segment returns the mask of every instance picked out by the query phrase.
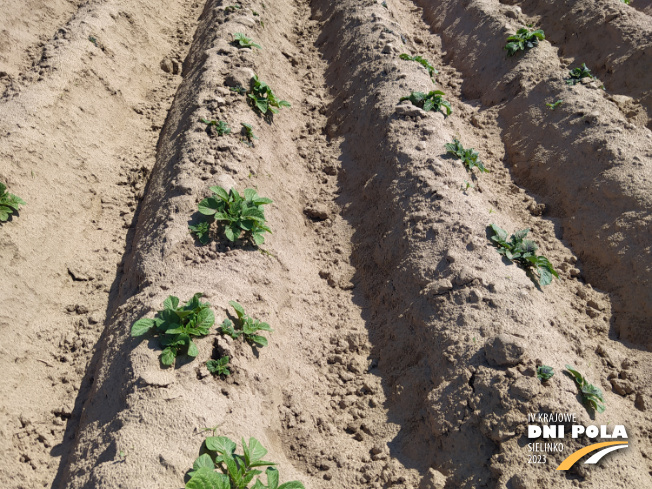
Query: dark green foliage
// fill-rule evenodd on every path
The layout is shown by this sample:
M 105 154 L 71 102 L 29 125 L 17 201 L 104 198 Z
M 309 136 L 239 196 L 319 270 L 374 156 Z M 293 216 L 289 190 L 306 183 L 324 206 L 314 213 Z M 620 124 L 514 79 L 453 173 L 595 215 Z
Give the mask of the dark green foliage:
M 584 377 L 577 371 L 568 365 L 566 365 L 566 368 L 575 381 L 581 393 L 584 404 L 588 406 L 595 411 L 602 413 L 606 409 L 604 405 L 605 402 L 602 391 L 598 388 L 588 383 Z
M 584 62 L 581 67 L 577 67 L 569 71 L 569 77 L 565 82 L 570 85 L 574 85 L 580 82 L 584 78 L 589 78 L 594 79 L 595 77 L 587 67 Z
M 201 118 L 200 121 L 208 125 L 218 136 L 222 136 L 230 133 L 231 131 L 226 122 L 220 120 L 218 121 L 213 120 L 209 120 Z
M 239 47 L 247 48 L 249 47 L 253 47 L 261 49 L 261 46 L 253 42 L 252 40 L 241 33 L 234 33 L 233 35 L 234 39 L 234 43 Z
M 465 149 L 462 145 L 459 140 L 455 138 L 453 143 L 446 143 L 445 146 L 447 153 L 453 154 L 457 159 L 461 159 L 469 171 L 472 171 L 476 167 L 482 172 L 489 172 L 480 160 L 478 160 L 479 155 L 473 148 Z
M 216 360 L 211 360 L 207 361 L 207 368 L 209 372 L 215 375 L 222 375 L 227 376 L 231 373 L 228 366 L 230 360 L 230 356 L 225 356 Z
M 537 377 L 543 382 L 547 381 L 554 376 L 554 369 L 551 367 L 542 365 L 537 367 Z
M 210 234 L 210 222 L 206 221 L 202 221 L 196 225 L 188 225 L 192 235 L 193 233 L 203 246 L 208 243 L 210 239 L 209 232 Z
M 411 61 L 415 61 L 417 62 L 427 69 L 429 74 L 431 78 L 436 74 L 438 74 L 438 72 L 427 60 L 420 56 L 411 56 L 405 53 L 399 55 L 400 59 Z
M 412 104 L 421 108 L 427 112 L 431 110 L 438 111 L 443 107 L 445 108 L 445 115 L 450 115 L 452 111 L 450 104 L 441 97 L 445 94 L 441 91 L 437 90 L 428 92 L 427 94 L 422 92 L 411 92 L 410 96 L 401 97 L 399 101 L 409 100 Z
M 199 202 L 198 211 L 222 224 L 226 238 L 233 243 L 244 233 L 245 237 L 252 240 L 257 246 L 264 243 L 263 233 L 271 231 L 267 226 L 262 206 L 273 202 L 269 198 L 259 197 L 255 189 L 245 189 L 243 197 L 233 188 L 228 192 L 220 186 L 214 186 L 209 189 L 215 194 Z M 208 241 L 209 226 L 204 226 L 200 223 L 196 226 L 190 226 L 191 231 L 196 234 L 199 240 L 204 244 Z
M 247 91 L 244 87 L 240 86 L 235 86 L 237 87 L 230 87 L 229 90 L 233 92 L 237 93 L 241 95 L 245 95 L 247 92 Z
M 508 55 L 512 56 L 520 50 L 524 50 L 532 48 L 538 45 L 538 41 L 546 39 L 543 30 L 530 31 L 526 28 L 520 28 L 515 35 L 512 35 L 507 38 L 507 43 L 504 49 L 508 50 Z
M 4 222 L 8 220 L 11 214 L 20 210 L 20 205 L 27 205 L 22 199 L 15 195 L 10 193 L 6 192 L 7 186 L 0 182 L 0 222 Z
M 226 437 L 220 436 L 213 436 L 205 440 L 206 453 L 197 458 L 193 465 L 193 470 L 188 473 L 191 477 L 184 488 L 189 489 L 305 489 L 303 484 L 298 481 L 292 481 L 279 485 L 279 471 L 273 467 L 275 463 L 261 460 L 268 452 L 257 439 L 250 437 L 248 445 L 242 439 L 243 454 L 236 454 L 236 443 Z M 256 467 L 267 467 L 265 473 L 267 480 L 267 485 L 263 484 L 259 478 L 250 486 L 254 478 L 263 472 Z
M 289 102 L 282 100 L 278 100 L 269 86 L 258 79 L 257 74 L 252 79 L 253 83 L 252 88 L 248 95 L 253 108 L 260 111 L 263 115 L 267 115 L 269 113 L 274 114 L 278 113 L 278 109 L 282 107 L 291 107 Z
M 553 276 L 558 278 L 558 274 L 554 269 L 547 257 L 535 255 L 538 248 L 533 241 L 525 239 L 530 229 L 518 231 L 511 235 L 509 241 L 507 241 L 508 233 L 494 224 L 490 224 L 495 234 L 491 238 L 497 248 L 498 253 L 515 262 L 525 269 L 529 276 L 535 281 L 538 274 L 538 281 L 539 285 L 544 286 L 550 284 Z
M 191 337 L 198 337 L 207 335 L 215 320 L 214 315 L 209 303 L 204 303 L 199 300 L 202 294 L 197 292 L 184 306 L 179 307 L 179 298 L 170 295 L 163 303 L 164 310 L 158 312 L 154 319 L 144 318 L 137 320 L 133 325 L 131 331 L 131 337 L 139 337 L 153 330 L 154 334 L 158 336 L 160 344 L 164 349 L 159 359 L 164 366 L 171 366 L 180 352 L 185 351 L 187 355 L 194 358 L 199 352 Z
M 262 347 L 267 346 L 268 342 L 264 336 L 256 334 L 259 331 L 273 331 L 268 324 L 252 318 L 245 314 L 244 308 L 237 301 L 230 301 L 229 304 L 236 310 L 238 324 L 234 326 L 233 322 L 228 318 L 224 320 L 220 327 L 221 333 L 236 339 L 241 336 L 249 343 Z

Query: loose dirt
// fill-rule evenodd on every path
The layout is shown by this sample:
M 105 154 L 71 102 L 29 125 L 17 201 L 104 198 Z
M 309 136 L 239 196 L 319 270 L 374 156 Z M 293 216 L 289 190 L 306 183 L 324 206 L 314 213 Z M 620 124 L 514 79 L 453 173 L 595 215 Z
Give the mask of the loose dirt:
M 181 487 L 210 427 L 233 439 L 256 437 L 268 448 L 283 481 L 298 479 L 308 488 L 346 487 L 409 488 L 650 487 L 652 299 L 651 215 L 652 157 L 650 62 L 652 21 L 643 6 L 611 0 L 576 2 L 419 1 L 365 2 L 243 1 L 235 8 L 218 0 L 147 2 L 108 1 L 7 3 L 1 39 L 0 180 L 28 203 L 17 216 L 0 227 L 2 362 L 0 486 L 22 488 Z M 199 357 L 162 370 L 157 339 L 130 338 L 133 321 L 154 315 L 169 294 L 185 299 L 202 291 L 221 322 L 232 299 L 273 328 L 266 348 L 255 349 L 214 332 L 198 341 Z M 187 231 L 211 185 L 254 189 L 274 201 L 265 211 L 272 232 L 260 248 L 219 240 L 202 247 Z M 529 464 L 528 414 L 575 413 L 580 424 L 626 425 L 630 446 L 591 466 L 578 463 L 568 472 L 554 470 L 570 453 L 597 440 L 566 438 L 564 451 L 547 453 L 547 463 Z M 493 223 L 509 231 L 526 228 L 560 275 L 543 289 L 493 249 L 486 228 Z M 247 85 L 254 72 L 290 105 L 270 119 L 260 118 L 232 85 Z M 570 363 L 605 393 L 607 411 L 593 416 L 582 406 L 574 382 L 561 372 Z M 543 28 L 549 40 L 510 59 L 502 48 L 508 34 L 529 23 Z M 428 113 L 398 99 L 414 91 L 444 90 L 453 114 Z M 443 149 L 454 137 L 477 150 L 490 173 L 469 173 Z M 207 372 L 205 361 L 229 354 L 234 374 L 222 379 Z M 564 81 L 569 69 L 585 62 L 598 78 L 570 87 Z M 225 120 L 234 131 L 225 137 L 212 136 L 200 118 Z M 424 56 L 439 70 L 432 80 L 420 64 L 398 58 L 401 53 Z M 234 32 L 244 32 L 263 49 L 239 49 L 230 42 Z M 556 375 L 544 384 L 535 377 L 537 365 L 553 365 Z M 257 138 L 251 146 L 241 140 L 240 123 L 250 123 Z M 564 100 L 553 112 L 544 104 Z

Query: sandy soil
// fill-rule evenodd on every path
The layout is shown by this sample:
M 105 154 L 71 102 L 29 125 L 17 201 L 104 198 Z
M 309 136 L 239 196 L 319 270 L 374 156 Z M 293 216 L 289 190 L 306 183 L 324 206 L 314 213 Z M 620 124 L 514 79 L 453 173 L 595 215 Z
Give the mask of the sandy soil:
M 181 488 L 210 426 L 233 439 L 257 437 L 278 463 L 282 481 L 300 479 L 307 487 L 490 488 L 650 487 L 652 336 L 652 86 L 650 79 L 652 20 L 644 0 L 627 5 L 615 0 L 565 1 L 355 1 L 245 0 L 239 9 L 217 0 L 10 2 L 0 5 L 5 20 L 0 31 L 0 180 L 28 204 L 0 229 L 0 326 L 3 334 L 0 389 L 0 486 L 15 488 Z M 221 323 L 231 299 L 239 301 L 251 315 L 271 324 L 268 347 L 253 349 L 213 332 L 198 342 L 199 357 L 162 370 L 156 339 L 132 339 L 128 333 L 135 319 L 152 317 L 169 294 L 186 299 L 202 291 Z M 265 213 L 273 232 L 260 249 L 214 241 L 203 247 L 187 232 L 210 185 L 255 189 L 274 201 Z M 625 424 L 631 445 L 592 466 L 578 464 L 567 473 L 554 470 L 569 453 L 592 442 L 587 437 L 568 441 L 565 453 L 549 453 L 547 464 L 528 464 L 527 413 L 575 413 L 582 424 Z M 510 231 L 527 228 L 561 276 L 543 289 L 491 247 L 486 226 L 492 223 Z M 292 105 L 267 121 L 228 85 L 247 85 L 254 72 Z M 607 411 L 592 416 L 581 406 L 575 385 L 561 370 L 571 363 L 605 393 Z M 547 39 L 534 49 L 507 58 L 503 49 L 508 34 L 529 23 L 545 29 Z M 412 91 L 443 90 L 454 111 L 447 117 L 398 101 Z M 443 149 L 454 137 L 477 150 L 490 173 L 469 173 Z M 233 375 L 223 378 L 210 376 L 204 362 L 224 354 L 231 356 Z M 564 82 L 569 69 L 585 62 L 598 78 L 572 87 Z M 224 137 L 210 136 L 200 118 L 225 120 L 235 131 Z M 420 64 L 398 58 L 401 53 L 424 56 L 439 70 L 432 80 Z M 233 32 L 244 32 L 264 49 L 238 49 L 231 42 Z M 258 140 L 250 147 L 237 134 L 241 123 L 251 123 Z M 551 382 L 540 383 L 534 369 L 544 363 L 557 371 Z M 553 112 L 546 103 L 564 100 Z M 496 360 L 515 350 L 515 359 Z

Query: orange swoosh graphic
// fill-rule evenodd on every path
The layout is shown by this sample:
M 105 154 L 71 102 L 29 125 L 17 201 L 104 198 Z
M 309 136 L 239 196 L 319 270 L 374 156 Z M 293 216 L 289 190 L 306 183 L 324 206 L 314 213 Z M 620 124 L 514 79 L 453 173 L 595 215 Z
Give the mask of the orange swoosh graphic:
M 617 441 L 615 442 L 604 442 L 593 444 L 578 450 L 569 456 L 558 466 L 556 470 L 567 470 L 571 468 L 578 460 L 587 454 L 607 446 L 618 445 L 627 445 L 628 442 Z

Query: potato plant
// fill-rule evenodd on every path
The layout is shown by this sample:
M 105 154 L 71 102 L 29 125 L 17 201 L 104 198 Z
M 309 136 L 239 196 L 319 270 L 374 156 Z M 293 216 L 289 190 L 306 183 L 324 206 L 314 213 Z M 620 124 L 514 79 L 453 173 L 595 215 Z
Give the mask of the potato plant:
M 274 114 L 278 113 L 278 109 L 285 107 L 291 107 L 290 103 L 284 100 L 279 100 L 268 85 L 260 80 L 256 74 L 252 80 L 252 86 L 251 90 L 248 94 L 248 96 L 253 108 L 261 112 L 262 115 Z
M 399 55 L 400 59 L 411 61 L 415 61 L 422 65 L 423 67 L 427 69 L 429 74 L 431 78 L 436 74 L 438 74 L 438 72 L 431 63 L 424 58 L 418 55 L 416 56 L 411 56 L 405 53 Z
M 228 367 L 230 360 L 230 356 L 225 356 L 215 360 L 208 360 L 206 366 L 210 373 L 215 375 L 226 376 L 230 375 L 230 371 Z
M 545 382 L 551 379 L 554 375 L 554 369 L 551 367 L 543 365 L 541 365 L 537 367 L 537 378 L 541 380 L 543 382 Z
M 444 92 L 437 90 L 426 93 L 414 91 L 408 96 L 402 97 L 401 96 L 400 101 L 409 100 L 414 105 L 421 108 L 427 112 L 431 110 L 438 111 L 443 108 L 445 109 L 445 115 L 451 115 L 452 110 L 449 102 L 443 99 Z
M 140 337 L 151 331 L 158 336 L 160 344 L 164 348 L 160 358 L 161 364 L 165 366 L 172 365 L 179 353 L 185 351 L 189 357 L 195 358 L 198 354 L 198 349 L 191 337 L 199 337 L 207 335 L 215 320 L 214 315 L 209 303 L 199 301 L 203 294 L 197 292 L 184 306 L 179 307 L 179 298 L 170 295 L 163 303 L 164 310 L 158 312 L 155 318 L 141 318 L 134 323 L 131 329 L 131 337 Z
M 4 222 L 8 220 L 11 214 L 20 210 L 20 205 L 27 205 L 21 198 L 13 194 L 6 192 L 7 188 L 5 184 L 0 182 L 0 222 Z
M 242 122 L 241 124 L 242 128 L 241 131 L 245 139 L 241 140 L 250 146 L 254 145 L 253 144 L 253 140 L 255 139 L 259 139 L 253 132 L 253 128 L 250 124 Z
M 255 43 L 249 38 L 244 35 L 244 34 L 235 32 L 237 33 L 233 33 L 234 43 L 237 46 L 241 48 L 253 48 L 262 49 L 261 46 Z
M 507 38 L 507 43 L 504 49 L 508 51 L 508 56 L 512 56 L 520 50 L 530 49 L 537 46 L 540 40 L 544 40 L 545 36 L 543 30 L 539 29 L 538 30 L 530 31 L 526 28 L 520 28 L 515 35 L 512 35 Z
M 584 404 L 599 413 L 604 412 L 606 408 L 604 404 L 605 402 L 602 391 L 598 388 L 588 383 L 584 377 L 579 372 L 568 365 L 565 366 L 567 370 L 573 378 L 580 391 L 582 398 Z
M 201 118 L 200 121 L 205 124 L 207 124 L 209 130 L 213 133 L 217 134 L 218 136 L 222 136 L 231 133 L 231 129 L 228 126 L 226 122 L 220 120 L 218 121 L 213 120 L 209 120 Z
M 189 489 L 306 489 L 300 481 L 291 481 L 279 485 L 279 471 L 273 467 L 276 463 L 261 460 L 268 452 L 257 439 L 252 437 L 247 444 L 243 438 L 242 443 L 243 454 L 235 454 L 237 444 L 226 436 L 213 436 L 207 438 L 204 443 L 206 453 L 199 456 L 193 464 L 193 469 L 187 474 L 191 477 L 184 487 Z M 258 478 L 251 486 L 253 479 L 263 473 L 258 467 L 267 467 L 265 471 L 267 485 Z
M 508 232 L 493 224 L 490 225 L 495 234 L 491 238 L 497 248 L 498 253 L 515 262 L 522 267 L 531 278 L 536 281 L 538 276 L 538 281 L 539 285 L 544 286 L 550 284 L 553 276 L 558 278 L 558 274 L 554 269 L 547 257 L 535 255 L 538 247 L 533 241 L 525 239 L 530 229 L 520 230 L 511 235 L 508 242 Z
M 453 143 L 446 143 L 445 146 L 447 153 L 453 154 L 456 158 L 462 160 L 468 171 L 472 171 L 476 167 L 482 172 L 488 173 L 489 171 L 478 158 L 479 154 L 473 148 L 465 149 L 457 138 L 454 138 Z
M 595 77 L 587 67 L 584 62 L 580 67 L 577 67 L 569 71 L 569 78 L 565 80 L 568 85 L 574 85 L 581 82 L 583 78 L 587 78 L 594 79 Z
M 237 323 L 235 326 L 229 318 L 224 320 L 220 327 L 220 332 L 236 339 L 242 336 L 248 343 L 263 347 L 268 345 L 268 341 L 264 336 L 257 334 L 260 331 L 273 331 L 268 324 L 252 318 L 246 314 L 243 307 L 237 301 L 229 301 L 229 304 L 233 307 L 236 312 L 237 318 Z
M 228 193 L 223 187 L 215 186 L 209 188 L 215 194 L 199 202 L 198 211 L 209 219 L 216 221 L 221 224 L 225 237 L 233 243 L 243 235 L 257 245 L 264 244 L 263 234 L 271 231 L 267 226 L 262 206 L 273 202 L 270 198 L 259 197 L 255 189 L 245 189 L 243 197 L 233 188 Z M 192 233 L 196 235 L 201 244 L 206 244 L 210 238 L 210 222 L 205 221 L 196 225 L 189 226 Z

